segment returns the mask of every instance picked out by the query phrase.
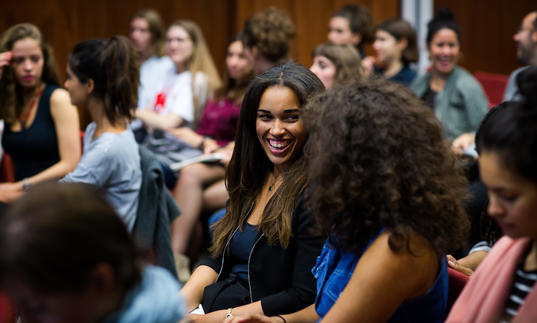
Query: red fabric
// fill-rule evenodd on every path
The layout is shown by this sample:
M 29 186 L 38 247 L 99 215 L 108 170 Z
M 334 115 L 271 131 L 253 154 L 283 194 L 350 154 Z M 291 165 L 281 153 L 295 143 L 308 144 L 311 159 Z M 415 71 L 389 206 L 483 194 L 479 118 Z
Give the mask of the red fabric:
M 8 154 L 4 152 L 1 162 L 0 167 L 0 182 L 14 182 L 14 173 L 13 166 L 11 158 Z
M 7 298 L 8 297 L 1 292 L 0 293 L 0 322 L 5 323 L 12 323 L 16 322 L 17 317 L 15 308 L 11 301 Z
M 448 313 L 454 303 L 466 284 L 469 278 L 469 276 L 455 270 L 455 269 L 448 267 L 448 275 L 449 279 L 448 284 Z
M 475 77 L 479 82 L 483 88 L 489 100 L 489 109 L 499 104 L 503 101 L 503 95 L 508 82 L 508 77 L 507 75 L 491 73 L 480 71 L 476 71 L 474 74 Z

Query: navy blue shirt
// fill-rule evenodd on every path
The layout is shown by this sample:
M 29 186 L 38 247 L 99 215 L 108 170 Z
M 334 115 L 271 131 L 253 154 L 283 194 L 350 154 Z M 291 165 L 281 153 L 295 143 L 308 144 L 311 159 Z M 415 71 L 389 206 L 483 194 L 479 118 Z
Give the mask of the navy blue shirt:
M 232 259 L 233 266 L 231 272 L 235 274 L 242 280 L 246 282 L 248 281 L 248 263 L 251 251 L 254 245 L 258 232 L 257 226 L 252 225 L 246 222 L 243 228 L 243 231 L 239 230 L 235 233 L 232 239 L 230 244 L 230 248 Z
M 417 76 L 417 72 L 413 69 L 407 65 L 405 65 L 400 71 L 388 79 L 388 80 L 405 85 L 405 86 L 409 86 L 416 77 Z M 376 66 L 374 68 L 374 74 L 381 75 L 383 75 L 384 69 L 383 69 Z

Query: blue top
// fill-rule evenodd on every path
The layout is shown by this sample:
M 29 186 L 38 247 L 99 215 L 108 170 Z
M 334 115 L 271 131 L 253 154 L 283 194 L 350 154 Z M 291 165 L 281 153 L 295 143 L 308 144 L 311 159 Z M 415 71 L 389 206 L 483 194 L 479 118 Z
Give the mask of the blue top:
M 136 286 L 128 291 L 119 310 L 104 320 L 104 323 L 136 323 L 140 322 L 149 323 L 175 323 L 180 321 L 186 314 L 185 303 L 179 294 L 180 286 L 178 282 L 173 278 L 169 272 L 162 268 L 154 266 L 146 266 L 143 271 L 142 276 L 142 281 Z
M 416 70 L 412 68 L 407 65 L 405 65 L 399 72 L 389 78 L 388 79 L 388 80 L 405 85 L 405 86 L 409 86 L 415 78 L 416 78 L 417 74 Z M 381 75 L 383 75 L 384 71 L 384 69 L 376 66 L 374 68 L 374 74 Z
M 248 281 L 248 265 L 250 254 L 257 236 L 258 232 L 257 226 L 252 225 L 246 222 L 244 226 L 243 231 L 237 230 L 232 239 L 230 243 L 230 249 L 232 258 L 233 266 L 230 272 L 237 274 L 240 279 L 246 282 Z
M 319 322 L 325 316 L 335 302 L 345 287 L 354 271 L 355 267 L 363 253 L 357 254 L 349 253 L 333 247 L 327 239 L 324 245 L 321 255 L 317 258 L 317 262 L 312 271 L 317 281 L 317 294 L 315 304 L 316 313 L 320 316 Z M 405 300 L 391 317 L 389 322 L 443 322 L 446 314 L 448 291 L 448 279 L 447 264 L 445 257 L 441 257 L 442 261 L 440 271 L 434 283 L 426 293 L 418 298 Z M 375 235 L 368 243 L 364 252 L 377 237 Z
M 39 99 L 34 121 L 30 124 L 28 128 L 15 132 L 11 131 L 11 124 L 7 123 L 4 129 L 4 133 L 2 137 L 2 145 L 6 153 L 10 155 L 12 159 L 14 168 L 14 177 L 16 181 L 22 180 L 23 178 L 30 177 L 43 171 L 56 163 L 60 160 L 57 135 L 55 126 L 50 109 L 50 100 L 52 93 L 59 87 L 54 85 L 46 85 Z
M 93 140 L 96 124 L 92 121 L 86 128 L 84 139 L 84 150 L 80 161 L 75 170 L 65 176 L 60 182 L 78 182 L 92 184 L 104 190 L 108 201 L 118 214 L 125 222 L 129 231 L 133 228 L 138 207 L 138 199 L 142 178 L 139 150 L 132 131 L 128 129 L 120 133 L 112 133 L 106 132 Z

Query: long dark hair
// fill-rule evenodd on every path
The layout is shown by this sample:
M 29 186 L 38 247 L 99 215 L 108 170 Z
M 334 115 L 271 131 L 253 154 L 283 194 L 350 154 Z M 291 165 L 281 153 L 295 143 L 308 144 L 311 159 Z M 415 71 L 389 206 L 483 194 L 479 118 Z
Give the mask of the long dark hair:
M 258 108 L 261 97 L 267 88 L 274 86 L 282 86 L 290 88 L 296 95 L 302 108 L 311 95 L 324 89 L 320 80 L 308 69 L 296 63 L 290 62 L 283 65 L 274 67 L 256 77 L 246 92 L 241 108 L 233 154 L 226 173 L 226 185 L 230 197 L 226 215 L 215 225 L 214 238 L 214 243 L 211 249 L 215 256 L 221 253 L 228 238 L 234 229 L 244 221 L 249 209 L 253 204 L 260 192 L 267 177 L 274 167 L 261 146 L 256 133 L 256 121 Z M 301 153 L 283 176 L 283 182 L 265 208 L 260 224 L 259 229 L 267 238 L 272 245 L 277 243 L 286 248 L 291 235 L 291 224 L 292 216 L 299 197 L 303 192 L 306 180 L 304 172 L 304 161 Z
M 466 182 L 461 170 L 456 169 L 455 158 L 448 148 L 439 123 L 433 112 L 403 86 L 386 81 L 375 79 L 331 89 L 311 100 L 304 110 L 304 124 L 311 134 L 305 148 L 308 167 L 307 172 L 309 179 L 306 194 L 306 204 L 310 206 L 323 234 L 329 237 L 331 243 L 347 251 L 360 253 L 370 240 L 384 228 L 389 232 L 389 247 L 396 252 L 402 247 L 408 247 L 411 236 L 416 233 L 426 238 L 439 256 L 450 249 L 454 250 L 466 239 L 465 234 L 468 223 L 462 204 Z
M 90 272 L 95 265 L 103 262 L 110 265 L 114 271 L 119 290 L 126 291 L 141 279 L 139 260 L 139 254 L 123 222 L 103 196 L 95 187 L 86 184 L 74 183 L 65 184 L 53 183 L 46 183 L 37 186 L 14 203 L 0 219 L 0 283 L 16 278 L 21 280 L 36 290 L 46 293 L 79 292 L 88 282 Z
M 82 84 L 92 78 L 94 85 L 93 96 L 104 102 L 105 113 L 109 122 L 114 124 L 123 119 L 132 120 L 137 104 L 139 79 L 139 62 L 129 39 L 123 36 L 116 36 L 107 40 L 99 39 L 93 39 L 77 43 L 68 58 L 69 67 Z
M 231 78 L 228 71 L 227 66 L 224 70 L 223 79 L 223 83 L 221 87 L 215 91 L 215 100 L 219 100 L 225 98 L 231 99 L 238 104 L 240 104 L 243 98 L 247 88 L 249 84 L 253 77 L 253 68 L 248 76 L 247 76 L 242 80 L 236 80 Z M 240 33 L 234 36 L 229 43 L 228 47 L 233 43 L 239 41 L 242 45 L 244 50 L 245 45 L 242 41 L 243 35 Z

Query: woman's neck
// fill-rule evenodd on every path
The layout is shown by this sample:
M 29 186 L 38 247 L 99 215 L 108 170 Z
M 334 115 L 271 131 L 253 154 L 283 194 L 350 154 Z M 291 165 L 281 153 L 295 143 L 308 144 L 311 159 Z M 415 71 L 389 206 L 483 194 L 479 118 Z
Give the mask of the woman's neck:
M 186 64 L 184 63 L 175 63 L 176 73 L 179 74 L 185 71 L 186 69 Z
M 403 68 L 403 64 L 401 60 L 399 59 L 394 59 L 387 65 L 383 73 L 386 78 L 389 78 L 395 75 Z
M 37 92 L 43 87 L 44 83 L 42 82 L 40 82 L 34 87 L 29 88 L 21 87 L 21 92 L 23 100 L 23 104 L 25 105 L 29 102 L 33 100 Z
M 449 74 L 444 74 L 437 72 L 433 70 L 431 76 L 431 78 L 429 84 L 430 87 L 433 91 L 438 92 L 442 91 L 448 78 Z
M 92 119 L 96 125 L 95 132 L 93 138 L 94 139 L 98 138 L 101 135 L 106 132 L 117 133 L 123 132 L 126 128 L 126 122 L 119 122 L 111 123 L 106 115 L 105 111 L 104 104 L 101 100 L 92 99 L 88 105 L 88 109 L 90 113 Z
M 139 52 L 140 65 L 147 61 L 150 58 L 154 55 L 154 52 L 152 48 L 148 48 L 147 50 Z
M 532 271 L 537 270 L 537 240 L 534 239 L 531 243 L 531 248 L 527 255 L 525 259 L 524 266 L 524 270 L 528 271 Z

